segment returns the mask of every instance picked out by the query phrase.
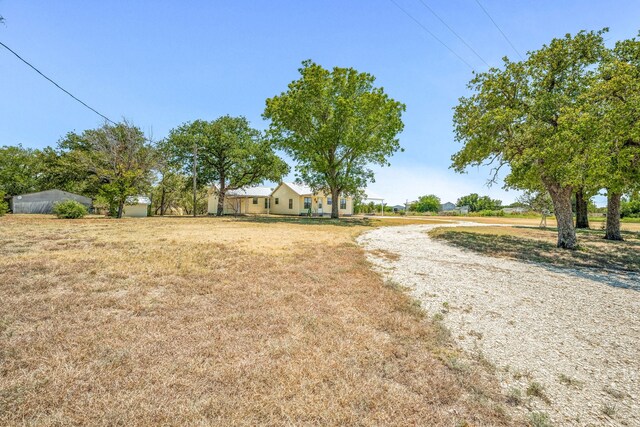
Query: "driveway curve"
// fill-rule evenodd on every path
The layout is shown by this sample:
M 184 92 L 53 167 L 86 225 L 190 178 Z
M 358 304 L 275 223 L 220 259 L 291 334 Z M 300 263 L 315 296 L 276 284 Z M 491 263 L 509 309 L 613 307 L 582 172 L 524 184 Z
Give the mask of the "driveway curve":
M 367 257 L 385 278 L 407 287 L 430 314 L 440 313 L 458 344 L 471 353 L 479 354 L 495 366 L 506 395 L 510 396 L 514 411 L 530 418 L 534 412 L 547 414 L 554 425 L 599 426 L 640 426 L 640 291 L 610 286 L 606 277 L 595 274 L 586 277 L 581 270 L 553 269 L 536 264 L 489 257 L 433 240 L 426 234 L 430 229 L 443 226 L 482 225 L 467 222 L 443 225 L 414 225 L 378 228 L 359 236 L 358 243 L 367 251 Z

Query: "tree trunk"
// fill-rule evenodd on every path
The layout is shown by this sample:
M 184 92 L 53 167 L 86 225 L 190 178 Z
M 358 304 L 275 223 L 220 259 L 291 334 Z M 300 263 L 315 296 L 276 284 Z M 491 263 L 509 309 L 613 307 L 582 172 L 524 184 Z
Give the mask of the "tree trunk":
M 331 191 L 332 197 L 332 201 L 331 218 L 339 218 L 339 202 L 340 204 L 339 196 L 339 192 L 337 188 L 332 188 Z
M 120 201 L 118 205 L 117 218 L 122 218 L 123 212 L 123 210 L 124 202 Z
M 585 196 L 583 189 L 578 189 L 576 192 L 576 229 L 589 229 L 588 210 L 588 201 Z
M 573 222 L 572 205 L 571 201 L 572 187 L 562 187 L 556 184 L 546 185 L 553 202 L 555 215 L 557 222 L 558 234 L 557 247 L 568 249 L 576 249 L 577 245 L 577 241 L 576 234 Z
M 226 188 L 225 184 L 226 178 L 224 174 L 220 172 L 219 186 L 218 197 L 217 216 L 222 216 L 224 213 L 224 201 L 226 193 Z
M 160 215 L 163 216 L 164 216 L 165 212 L 165 196 L 166 190 L 164 186 L 163 185 L 161 194 L 160 211 Z
M 617 193 L 608 192 L 606 225 L 605 236 L 604 238 L 608 240 L 616 240 L 620 241 L 624 240 L 622 237 L 620 227 L 620 216 L 621 194 Z

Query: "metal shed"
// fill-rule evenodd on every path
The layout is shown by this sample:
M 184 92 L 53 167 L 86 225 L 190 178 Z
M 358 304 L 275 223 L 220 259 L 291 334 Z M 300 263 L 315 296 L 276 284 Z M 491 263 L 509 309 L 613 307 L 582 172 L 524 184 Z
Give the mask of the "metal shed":
M 20 195 L 13 196 L 11 200 L 11 209 L 14 214 L 47 214 L 52 213 L 53 207 L 56 202 L 60 202 L 66 200 L 75 200 L 84 205 L 90 210 L 92 206 L 92 200 L 87 197 L 55 189 L 45 191 Z

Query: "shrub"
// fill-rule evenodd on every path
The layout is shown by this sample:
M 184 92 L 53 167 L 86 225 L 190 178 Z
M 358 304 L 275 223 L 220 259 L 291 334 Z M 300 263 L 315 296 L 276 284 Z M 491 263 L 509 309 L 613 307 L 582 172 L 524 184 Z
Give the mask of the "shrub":
M 75 219 L 84 217 L 88 212 L 86 207 L 80 203 L 74 200 L 64 200 L 64 201 L 56 203 L 53 208 L 53 212 L 59 218 Z
M 551 422 L 549 417 L 546 413 L 540 412 L 532 412 L 530 415 L 530 421 L 529 425 L 532 427 L 551 427 Z
M 0 216 L 2 216 L 7 213 L 8 209 L 8 205 L 6 201 L 4 201 L 4 192 L 1 192 L 0 190 Z

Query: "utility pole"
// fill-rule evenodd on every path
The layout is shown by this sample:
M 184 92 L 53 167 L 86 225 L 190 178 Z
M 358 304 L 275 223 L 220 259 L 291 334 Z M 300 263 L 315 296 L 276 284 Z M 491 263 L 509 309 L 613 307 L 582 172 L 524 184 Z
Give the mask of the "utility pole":
M 197 206 L 197 144 L 194 143 L 193 162 L 193 215 L 195 218 L 197 214 L 196 210 Z

